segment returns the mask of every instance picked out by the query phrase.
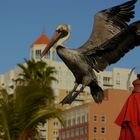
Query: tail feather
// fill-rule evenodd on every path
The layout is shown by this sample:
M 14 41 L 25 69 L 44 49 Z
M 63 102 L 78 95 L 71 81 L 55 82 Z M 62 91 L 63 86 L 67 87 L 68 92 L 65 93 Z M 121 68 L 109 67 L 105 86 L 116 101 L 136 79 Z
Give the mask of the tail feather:
M 93 82 L 90 86 L 90 91 L 93 98 L 95 102 L 99 104 L 100 102 L 101 104 L 104 98 L 104 93 L 102 89 L 98 84 L 94 83 Z

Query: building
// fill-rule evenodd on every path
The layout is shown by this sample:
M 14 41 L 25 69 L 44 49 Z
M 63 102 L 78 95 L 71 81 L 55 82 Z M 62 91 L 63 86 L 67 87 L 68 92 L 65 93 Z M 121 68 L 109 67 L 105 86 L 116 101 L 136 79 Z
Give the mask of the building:
M 65 120 L 65 126 L 60 129 L 59 132 L 59 140 L 113 140 L 118 140 L 120 129 L 114 122 L 121 108 L 129 94 L 127 90 L 122 90 L 108 89 L 106 90 L 105 91 L 105 100 L 100 104 L 96 104 L 95 102 L 91 102 L 78 106 L 77 106 L 67 109 L 63 112 L 63 116 Z
M 58 81 L 59 82 L 53 82 L 52 86 L 54 90 L 54 93 L 56 97 L 55 103 L 58 104 L 74 86 L 74 81 L 75 81 L 74 77 L 67 67 L 65 65 L 58 57 L 55 50 L 55 47 L 49 51 L 43 59 L 48 65 L 53 66 L 54 66 L 57 72 L 55 76 Z M 113 68 L 112 71 L 106 71 L 98 73 L 96 73 L 99 84 L 103 89 L 115 89 L 128 90 L 128 78 L 130 74 L 131 69 L 119 68 Z M 12 94 L 15 86 L 15 84 L 12 80 L 16 79 L 17 75 L 22 72 L 20 68 L 16 66 L 15 68 L 5 73 L 0 75 L 0 86 L 5 88 L 8 90 L 9 94 Z M 51 120 L 50 119 L 44 127 L 44 129 L 40 128 L 41 133 L 45 137 L 42 139 L 47 140 L 57 140 L 59 137 L 59 133 L 60 123 L 55 119 Z M 42 34 L 31 44 L 30 51 L 30 56 L 31 60 L 32 58 L 36 60 L 36 61 L 40 60 L 40 54 L 44 49 L 48 43 L 49 39 L 46 34 Z M 85 88 L 84 92 L 80 94 L 77 98 L 78 98 L 84 101 L 82 102 L 74 102 L 70 105 L 65 105 L 63 108 L 69 109 L 74 106 L 78 106 L 84 103 L 92 102 L 93 104 L 94 102 L 89 92 L 89 88 Z M 132 73 L 132 78 L 130 79 L 130 83 L 132 82 L 135 77 L 135 73 Z

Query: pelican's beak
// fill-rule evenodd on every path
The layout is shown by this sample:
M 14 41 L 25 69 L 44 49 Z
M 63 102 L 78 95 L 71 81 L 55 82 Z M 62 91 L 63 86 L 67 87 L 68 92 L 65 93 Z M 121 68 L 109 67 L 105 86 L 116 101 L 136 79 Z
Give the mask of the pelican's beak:
M 43 51 L 40 56 L 41 58 L 49 51 L 52 46 L 54 46 L 55 43 L 59 40 L 61 36 L 61 32 L 55 31 L 55 32 L 50 41 Z

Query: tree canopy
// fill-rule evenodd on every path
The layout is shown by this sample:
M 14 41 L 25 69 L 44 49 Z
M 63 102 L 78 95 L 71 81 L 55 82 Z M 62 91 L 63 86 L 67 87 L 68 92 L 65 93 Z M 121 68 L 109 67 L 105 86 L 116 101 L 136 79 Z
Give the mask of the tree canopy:
M 35 137 L 34 134 L 38 134 L 36 132 L 36 126 L 40 123 L 45 123 L 47 119 L 52 118 L 57 118 L 61 121 L 62 121 L 61 112 L 61 110 L 55 107 L 53 90 L 51 86 L 52 81 L 57 79 L 52 75 L 55 73 L 55 69 L 52 67 L 47 66 L 45 62 L 41 61 L 36 62 L 35 60 L 27 60 L 25 59 L 26 64 L 18 64 L 18 65 L 23 71 L 23 72 L 19 74 L 19 76 L 16 81 L 17 85 L 16 87 L 13 95 L 9 95 L 5 89 L 1 89 L 0 92 L 0 137 L 4 140 L 28 140 L 29 136 L 32 140 L 36 138 Z M 31 133 L 31 131 L 33 132 L 35 133 Z M 28 134 L 32 134 L 31 136 Z M 19 83 L 20 80 L 20 85 Z

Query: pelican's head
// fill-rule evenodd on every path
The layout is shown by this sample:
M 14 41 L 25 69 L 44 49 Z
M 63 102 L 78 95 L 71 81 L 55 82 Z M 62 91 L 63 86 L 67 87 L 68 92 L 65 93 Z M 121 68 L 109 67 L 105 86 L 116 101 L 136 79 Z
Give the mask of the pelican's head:
M 47 53 L 52 46 L 57 45 L 63 45 L 63 44 L 67 39 L 68 41 L 68 39 L 70 35 L 70 26 L 66 24 L 62 24 L 58 25 L 55 31 L 55 32 L 52 37 L 50 41 L 46 47 L 41 54 L 41 58 Z

